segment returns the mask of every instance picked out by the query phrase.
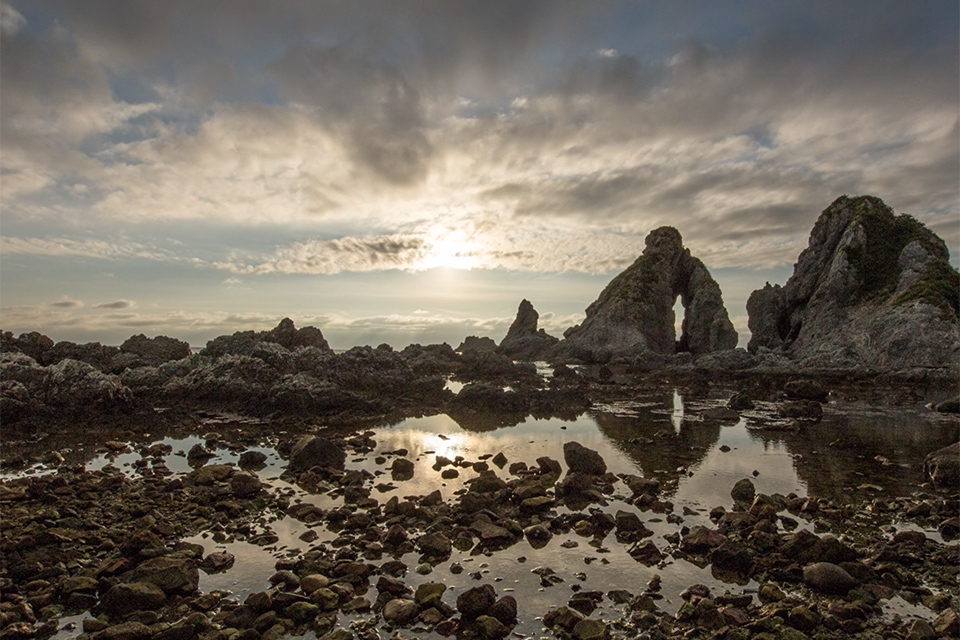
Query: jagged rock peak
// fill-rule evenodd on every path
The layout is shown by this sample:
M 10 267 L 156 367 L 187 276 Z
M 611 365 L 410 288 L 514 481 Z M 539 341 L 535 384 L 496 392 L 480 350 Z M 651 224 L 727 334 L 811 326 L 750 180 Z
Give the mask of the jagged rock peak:
M 688 351 L 696 355 L 735 348 L 739 339 L 723 304 L 720 288 L 703 263 L 684 248 L 680 233 L 673 227 L 660 227 L 647 235 L 643 253 L 631 266 L 612 280 L 596 301 L 587 308 L 585 322 L 565 332 L 565 340 L 557 349 L 561 356 L 599 362 L 651 354 L 670 355 L 678 351 Z M 676 337 L 674 305 L 679 296 L 685 311 L 680 339 Z
M 801 254 L 786 285 L 768 285 L 752 293 L 746 304 L 752 336 L 748 348 L 754 353 L 761 349 L 780 350 L 809 366 L 867 366 L 885 368 L 923 367 L 956 365 L 960 350 L 957 318 L 960 313 L 960 274 L 949 265 L 949 253 L 943 240 L 910 215 L 896 213 L 880 199 L 872 196 L 840 197 L 822 212 L 811 232 L 808 246 Z
M 498 352 L 513 359 L 529 361 L 543 359 L 551 348 L 558 343 L 559 339 L 546 333 L 544 329 L 538 329 L 539 314 L 528 300 L 524 299 L 520 304 L 515 319 L 501 343 Z

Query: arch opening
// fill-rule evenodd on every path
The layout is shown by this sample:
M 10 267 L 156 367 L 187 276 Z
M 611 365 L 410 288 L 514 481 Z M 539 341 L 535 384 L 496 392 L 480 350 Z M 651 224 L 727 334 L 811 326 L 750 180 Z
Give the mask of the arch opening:
M 684 327 L 686 308 L 683 301 L 683 296 L 677 295 L 675 299 L 673 308 L 674 320 L 674 331 L 675 353 L 687 352 L 690 350 L 688 337 L 685 332 Z

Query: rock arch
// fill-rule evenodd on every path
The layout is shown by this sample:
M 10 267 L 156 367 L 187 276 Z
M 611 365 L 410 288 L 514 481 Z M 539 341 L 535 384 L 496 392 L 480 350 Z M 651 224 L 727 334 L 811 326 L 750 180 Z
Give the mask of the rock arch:
M 584 323 L 567 330 L 557 352 L 562 356 L 597 362 L 629 358 L 652 353 L 667 356 L 676 352 L 678 343 L 695 355 L 736 348 L 738 337 L 725 308 L 720 288 L 703 263 L 683 247 L 681 234 L 674 227 L 660 227 L 647 236 L 643 253 L 631 266 L 612 280 L 594 303 L 587 308 Z M 676 335 L 673 306 L 679 296 L 685 311 L 680 337 Z

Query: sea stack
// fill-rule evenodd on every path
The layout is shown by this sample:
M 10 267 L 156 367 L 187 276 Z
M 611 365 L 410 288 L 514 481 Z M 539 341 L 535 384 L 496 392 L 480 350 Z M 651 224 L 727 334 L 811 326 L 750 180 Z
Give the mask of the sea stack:
M 586 309 L 586 317 L 582 324 L 567 330 L 564 341 L 558 346 L 557 353 L 561 358 L 574 358 L 589 362 L 608 362 L 614 360 L 628 360 L 652 354 L 668 356 L 680 351 L 688 351 L 694 355 L 732 349 L 737 346 L 738 336 L 725 309 L 720 288 L 703 263 L 683 247 L 681 234 L 673 227 L 660 227 L 646 237 L 644 251 L 634 263 L 610 282 L 595 302 Z M 675 329 L 674 303 L 679 296 L 685 311 L 681 334 L 678 340 Z
M 769 285 L 752 293 L 747 303 L 751 339 L 747 348 L 755 353 L 765 349 L 782 352 L 806 367 L 841 367 L 864 366 L 889 370 L 917 367 L 956 367 L 960 360 L 960 332 L 957 327 L 960 310 L 960 275 L 949 263 L 949 253 L 943 240 L 910 215 L 898 215 L 879 198 L 841 196 L 822 212 L 811 233 L 808 246 L 800 255 L 786 286 Z
M 530 302 L 525 299 L 520 303 L 516 317 L 499 347 L 498 352 L 515 360 L 532 361 L 543 359 L 548 352 L 558 343 L 559 339 L 546 333 L 543 329 L 538 329 L 539 315 Z

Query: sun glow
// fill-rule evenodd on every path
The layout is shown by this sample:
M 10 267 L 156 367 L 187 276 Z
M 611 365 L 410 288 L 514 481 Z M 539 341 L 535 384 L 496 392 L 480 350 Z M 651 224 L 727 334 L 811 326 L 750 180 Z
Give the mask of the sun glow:
M 421 263 L 422 269 L 443 268 L 469 270 L 478 266 L 476 245 L 462 232 L 456 231 L 430 239 L 430 248 Z

